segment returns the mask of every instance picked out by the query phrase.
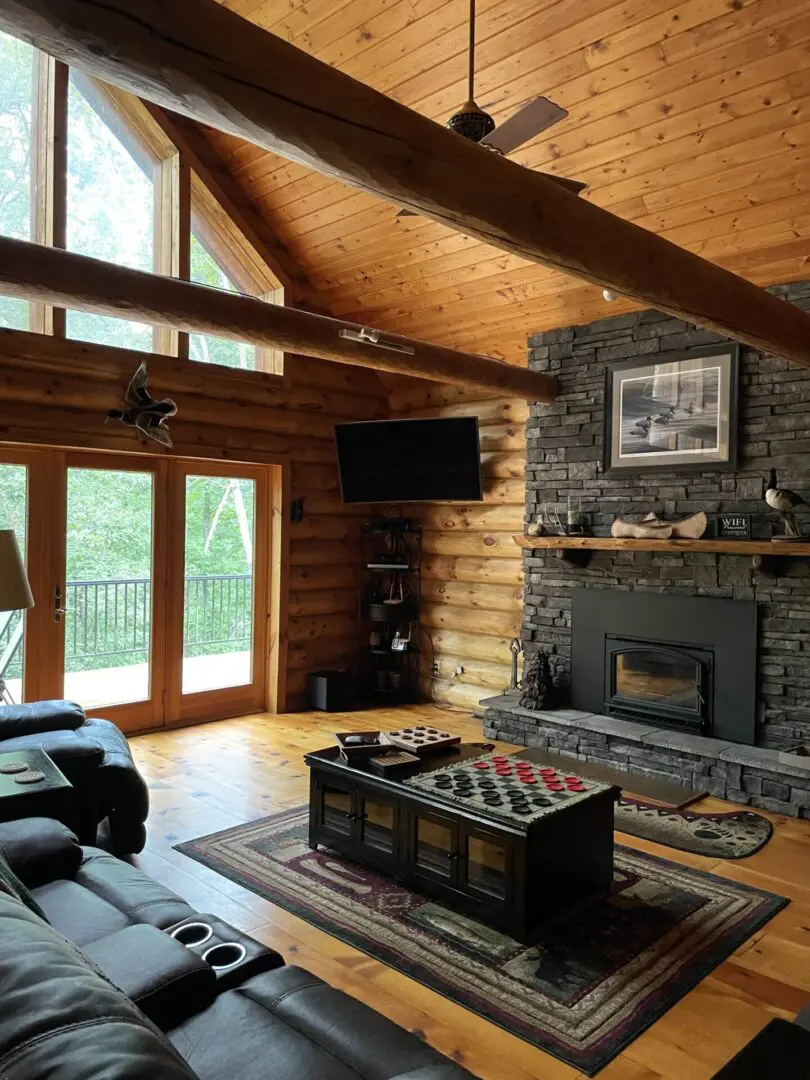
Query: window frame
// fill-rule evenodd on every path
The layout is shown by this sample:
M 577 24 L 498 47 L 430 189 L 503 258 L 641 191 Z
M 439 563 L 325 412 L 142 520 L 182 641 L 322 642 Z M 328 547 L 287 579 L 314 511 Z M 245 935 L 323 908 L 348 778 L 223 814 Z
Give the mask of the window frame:
M 269 303 L 284 304 L 284 289 L 261 255 L 242 233 L 198 174 L 191 171 L 191 217 L 189 235 L 189 254 L 192 234 L 196 233 L 200 242 L 240 291 Z M 284 355 L 282 351 L 268 347 L 255 346 L 256 370 L 280 376 L 284 374 Z
M 36 50 L 32 99 L 31 212 L 31 238 L 35 243 L 63 248 L 67 246 L 68 203 L 67 198 L 68 101 L 71 76 L 89 104 L 140 165 L 146 159 L 153 171 L 154 199 L 153 272 L 189 281 L 192 230 L 240 291 L 269 303 L 285 305 L 286 291 L 267 258 L 247 239 L 211 187 L 212 182 L 193 169 L 193 155 L 177 145 L 151 109 L 135 96 L 74 69 Z M 32 302 L 29 306 L 29 330 L 61 338 L 66 338 L 66 310 Z M 152 325 L 152 352 L 188 359 L 189 334 L 168 328 Z M 256 345 L 256 371 L 284 377 L 284 352 Z

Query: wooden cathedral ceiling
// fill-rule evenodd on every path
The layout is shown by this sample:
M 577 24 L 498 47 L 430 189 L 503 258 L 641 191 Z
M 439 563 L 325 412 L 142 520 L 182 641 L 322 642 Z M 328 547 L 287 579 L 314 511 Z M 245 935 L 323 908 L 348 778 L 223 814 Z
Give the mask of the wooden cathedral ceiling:
M 546 94 L 569 110 L 569 118 L 511 156 L 521 164 L 588 182 L 586 198 L 762 285 L 810 276 L 810 6 L 806 0 L 513 0 L 478 0 L 476 99 L 499 121 L 532 96 Z M 527 333 L 619 313 L 631 305 L 605 302 L 598 288 L 523 260 L 420 217 L 397 218 L 392 206 L 227 135 L 209 133 L 216 148 L 288 246 L 333 314 L 460 348 L 524 363 Z M 222 0 L 229 8 L 343 71 L 436 120 L 445 121 L 465 100 L 467 0 Z

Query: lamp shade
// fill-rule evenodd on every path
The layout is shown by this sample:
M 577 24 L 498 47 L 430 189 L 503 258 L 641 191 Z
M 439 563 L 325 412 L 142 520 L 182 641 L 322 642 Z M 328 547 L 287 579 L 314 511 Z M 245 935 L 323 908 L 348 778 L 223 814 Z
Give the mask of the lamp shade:
M 35 607 L 27 576 L 21 557 L 14 530 L 0 530 L 0 611 L 11 611 Z

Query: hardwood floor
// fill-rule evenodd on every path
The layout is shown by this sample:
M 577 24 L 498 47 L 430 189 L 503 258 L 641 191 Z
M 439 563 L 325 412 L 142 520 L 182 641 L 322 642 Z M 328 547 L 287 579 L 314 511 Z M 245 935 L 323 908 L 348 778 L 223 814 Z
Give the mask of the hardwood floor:
M 570 1080 L 582 1074 L 397 972 L 174 851 L 174 844 L 307 802 L 308 779 L 302 753 L 331 744 L 337 718 L 324 713 L 277 716 L 265 714 L 132 738 L 132 750 L 153 794 L 148 847 L 136 862 L 203 912 L 211 911 L 280 951 L 290 962 L 302 965 L 413 1031 L 485 1080 Z M 776 836 L 763 850 L 746 861 L 730 862 L 686 854 L 617 833 L 618 842 L 786 896 L 793 902 L 599 1074 L 600 1080 L 705 1080 L 774 1016 L 791 1018 L 810 995 L 810 823 L 771 815 Z M 432 705 L 417 708 L 340 715 L 342 730 L 400 726 L 404 713 L 442 716 L 438 722 L 472 740 L 481 738 L 480 723 L 459 712 L 452 716 Z M 731 805 L 707 798 L 695 806 L 706 811 L 729 810 Z

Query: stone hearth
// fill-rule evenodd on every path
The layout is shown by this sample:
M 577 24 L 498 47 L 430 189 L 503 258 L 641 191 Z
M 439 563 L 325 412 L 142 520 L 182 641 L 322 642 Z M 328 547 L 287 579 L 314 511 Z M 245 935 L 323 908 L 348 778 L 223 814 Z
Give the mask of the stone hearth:
M 618 718 L 570 709 L 538 711 L 521 708 L 515 694 L 507 694 L 483 700 L 485 737 L 545 749 L 573 759 L 604 764 L 646 777 L 684 784 L 725 799 L 792 816 L 810 819 L 810 758 L 774 749 L 754 747 L 655 727 Z

